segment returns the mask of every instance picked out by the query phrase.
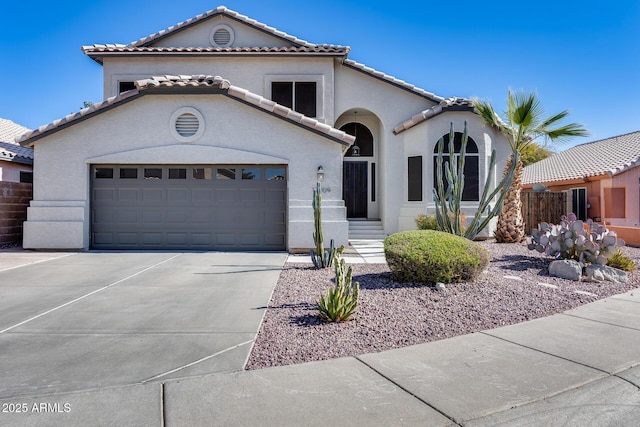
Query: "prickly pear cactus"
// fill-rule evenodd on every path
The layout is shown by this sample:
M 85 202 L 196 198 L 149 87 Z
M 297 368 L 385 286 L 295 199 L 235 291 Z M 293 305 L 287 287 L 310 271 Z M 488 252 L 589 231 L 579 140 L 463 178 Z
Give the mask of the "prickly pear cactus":
M 590 218 L 585 222 L 578 220 L 575 214 L 571 213 L 567 216 L 562 215 L 560 225 L 544 223 L 539 224 L 538 229 L 532 231 L 531 240 L 528 245 L 529 250 L 535 250 L 558 259 L 572 259 L 585 263 L 605 265 L 608 259 L 615 254 L 618 248 L 624 246 L 625 242 L 617 237 L 615 232 L 607 230 L 605 226 L 595 223 Z

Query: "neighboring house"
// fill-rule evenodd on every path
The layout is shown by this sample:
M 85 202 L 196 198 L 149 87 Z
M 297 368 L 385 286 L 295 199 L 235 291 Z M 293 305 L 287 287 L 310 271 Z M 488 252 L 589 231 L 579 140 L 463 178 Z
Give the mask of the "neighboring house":
M 31 130 L 23 126 L 19 125 L 8 119 L 0 118 L 0 181 L 7 182 L 22 182 L 31 183 L 33 166 L 34 154 L 33 149 L 23 147 L 15 142 L 15 138 L 21 136 Z
M 630 133 L 575 146 L 525 168 L 523 180 L 525 189 L 532 189 L 535 184 L 543 184 L 548 191 L 568 191 L 568 202 L 567 211 L 572 211 L 581 219 L 591 218 L 595 221 L 604 223 L 630 243 L 640 244 L 640 158 L 640 131 Z
M 38 157 L 35 174 L 35 195 L 25 227 L 25 248 L 132 249 L 297 250 L 313 246 L 312 192 L 322 169 L 324 242 L 334 239 L 337 245 L 348 244 L 350 221 L 376 225 L 379 236 L 415 228 L 414 217 L 432 207 L 435 144 L 455 124 L 457 151 L 466 120 L 469 136 L 464 209 L 473 214 L 486 179 L 495 184 L 496 176 L 486 176 L 491 150 L 499 151 L 497 173 L 501 173 L 511 150 L 503 136 L 483 124 L 466 98 L 446 99 L 351 60 L 348 47 L 310 43 L 221 7 L 129 44 L 84 45 L 83 52 L 104 67 L 104 101 L 42 127 L 20 139 L 24 146 L 37 147 Z
M 16 143 L 13 139 L 31 130 L 6 119 L 0 118 L 0 245 L 19 243 L 22 239 L 23 223 L 27 217 L 27 208 L 32 196 L 32 185 L 34 153 L 32 149 L 23 147 Z

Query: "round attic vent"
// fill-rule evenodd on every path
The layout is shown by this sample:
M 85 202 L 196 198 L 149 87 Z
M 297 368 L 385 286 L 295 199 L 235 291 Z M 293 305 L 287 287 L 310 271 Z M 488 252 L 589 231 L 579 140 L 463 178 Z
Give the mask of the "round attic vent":
M 190 137 L 196 134 L 199 129 L 199 122 L 197 118 L 194 114 L 190 113 L 182 113 L 176 120 L 175 126 L 177 133 L 186 138 Z
M 172 116 L 170 122 L 172 135 L 178 140 L 182 142 L 191 142 L 196 140 L 201 137 L 204 132 L 204 119 L 200 112 L 191 107 L 184 107 L 176 111 Z
M 234 33 L 231 27 L 224 25 L 216 25 L 212 30 L 210 35 L 210 39 L 212 46 L 217 47 L 230 47 L 234 40 Z

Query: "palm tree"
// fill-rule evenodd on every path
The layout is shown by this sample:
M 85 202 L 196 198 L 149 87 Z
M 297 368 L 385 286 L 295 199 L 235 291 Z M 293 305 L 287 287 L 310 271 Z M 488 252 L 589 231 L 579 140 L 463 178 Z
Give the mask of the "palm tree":
M 567 110 L 547 118 L 543 117 L 544 112 L 535 93 L 515 93 L 509 88 L 507 103 L 507 109 L 501 118 L 491 104 L 477 99 L 473 101 L 475 110 L 486 124 L 500 131 L 507 139 L 512 149 L 512 153 L 505 167 L 505 171 L 509 169 L 516 151 L 520 153 L 536 140 L 543 140 L 546 146 L 547 141 L 560 142 L 575 136 L 589 136 L 588 132 L 580 123 L 572 123 L 563 125 L 559 123 L 570 114 Z M 495 237 L 497 242 L 506 243 L 521 242 L 525 236 L 524 224 L 520 197 L 522 186 L 523 165 L 519 158 L 515 175 L 511 185 L 508 189 L 504 200 L 503 209 L 499 216 Z

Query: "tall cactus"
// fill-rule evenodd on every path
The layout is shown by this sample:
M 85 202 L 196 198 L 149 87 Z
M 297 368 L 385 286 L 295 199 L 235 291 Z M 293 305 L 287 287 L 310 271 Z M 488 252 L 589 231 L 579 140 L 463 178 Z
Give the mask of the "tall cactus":
M 494 176 L 496 163 L 496 152 L 493 148 L 487 178 L 477 210 L 470 224 L 465 230 L 460 221 L 460 208 L 464 186 L 464 169 L 467 143 L 468 141 L 467 122 L 465 121 L 460 154 L 457 163 L 455 158 L 454 141 L 455 136 L 453 122 L 450 126 L 449 143 L 449 160 L 444 163 L 445 178 L 449 184 L 445 192 L 442 173 L 444 142 L 443 138 L 438 140 L 438 153 L 436 161 L 437 173 L 436 186 L 433 190 L 433 196 L 436 207 L 436 217 L 441 230 L 473 240 L 489 223 L 493 218 L 498 216 L 501 212 L 506 191 L 510 186 L 514 176 L 519 152 L 514 152 L 514 160 L 501 181 L 491 192 L 489 177 Z M 500 194 L 493 207 L 490 204 L 499 192 Z M 486 212 L 486 218 L 481 218 Z
M 311 260 L 316 268 L 323 268 L 330 267 L 332 264 L 335 251 L 333 238 L 332 240 L 331 238 L 329 250 L 325 252 L 322 231 L 322 217 L 321 204 L 322 200 L 321 193 L 321 185 L 318 181 L 317 187 L 314 191 L 312 206 L 314 211 L 314 226 L 315 230 L 313 234 L 315 249 L 310 251 Z

